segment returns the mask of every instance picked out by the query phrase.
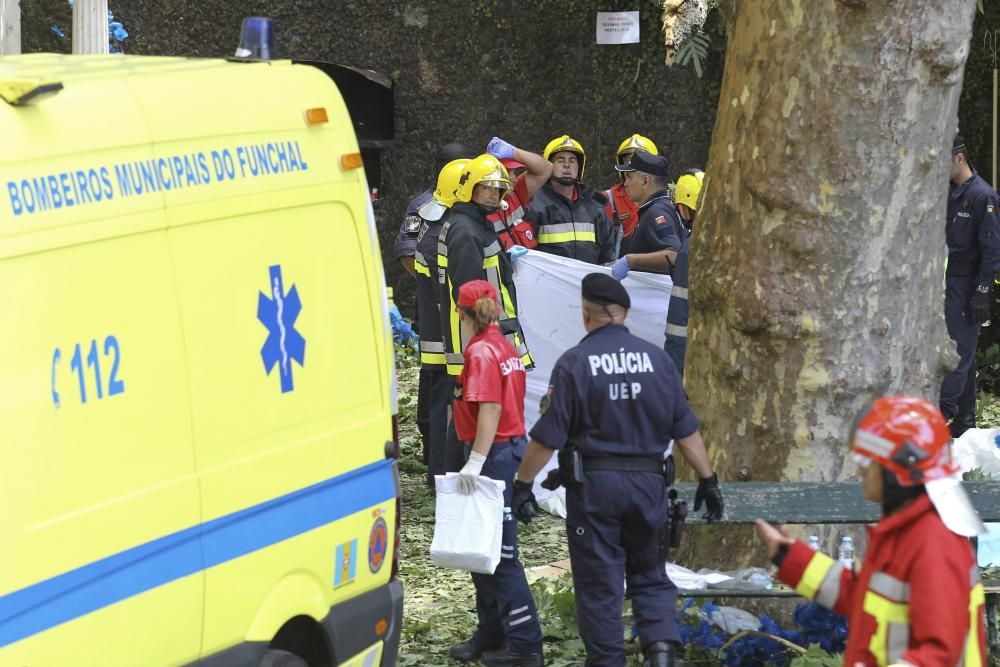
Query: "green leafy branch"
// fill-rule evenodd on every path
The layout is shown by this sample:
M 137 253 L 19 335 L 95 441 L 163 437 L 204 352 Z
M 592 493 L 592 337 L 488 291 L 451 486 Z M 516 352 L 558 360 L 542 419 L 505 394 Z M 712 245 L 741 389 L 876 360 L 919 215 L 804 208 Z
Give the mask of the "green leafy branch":
M 706 33 L 699 31 L 693 35 L 682 44 L 678 50 L 675 58 L 675 62 L 680 65 L 686 65 L 690 64 L 694 69 L 698 78 L 702 77 L 704 64 L 707 59 L 709 50 L 711 46 L 711 39 Z

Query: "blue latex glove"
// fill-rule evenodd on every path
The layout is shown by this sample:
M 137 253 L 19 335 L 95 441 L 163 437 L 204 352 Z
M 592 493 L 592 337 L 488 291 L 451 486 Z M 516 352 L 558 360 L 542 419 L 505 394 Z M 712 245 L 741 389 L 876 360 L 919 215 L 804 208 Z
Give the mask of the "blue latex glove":
M 514 158 L 515 147 L 511 144 L 498 137 L 493 137 L 488 144 L 487 151 L 491 155 L 499 159 L 510 158 Z
M 515 245 L 510 248 L 507 251 L 510 257 L 512 264 L 517 262 L 518 259 L 528 253 L 528 249 L 523 246 L 519 245 Z
M 626 256 L 623 256 L 616 261 L 612 266 L 612 276 L 616 279 L 620 281 L 626 277 L 630 271 Z
M 395 304 L 389 307 L 390 322 L 394 343 L 401 345 L 409 345 L 417 346 L 419 338 L 408 321 L 402 316 Z

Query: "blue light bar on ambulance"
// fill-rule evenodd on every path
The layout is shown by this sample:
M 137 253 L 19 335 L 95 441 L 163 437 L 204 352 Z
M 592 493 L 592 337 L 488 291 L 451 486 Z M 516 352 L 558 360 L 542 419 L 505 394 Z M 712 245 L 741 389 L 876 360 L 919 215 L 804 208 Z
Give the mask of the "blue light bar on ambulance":
M 273 23 L 270 18 L 260 17 L 247 17 L 242 20 L 240 47 L 235 52 L 235 58 L 242 58 L 268 60 L 272 58 L 273 46 Z

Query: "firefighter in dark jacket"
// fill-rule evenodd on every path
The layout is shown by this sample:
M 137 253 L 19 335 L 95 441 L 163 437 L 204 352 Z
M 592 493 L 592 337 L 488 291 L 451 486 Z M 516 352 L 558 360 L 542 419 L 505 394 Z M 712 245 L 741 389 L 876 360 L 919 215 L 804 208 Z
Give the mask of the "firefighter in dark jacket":
M 455 195 L 457 202 L 451 207 L 447 222 L 443 225 L 438 240 L 438 283 L 441 321 L 447 373 L 454 377 L 460 375 L 464 364 L 463 353 L 468 341 L 463 335 L 458 314 L 455 308 L 459 287 L 472 280 L 486 280 L 497 290 L 499 310 L 498 324 L 501 331 L 519 354 L 526 368 L 532 368 L 533 364 L 517 318 L 516 292 L 513 279 L 512 260 L 503 249 L 493 225 L 487 218 L 498 209 L 505 194 L 511 187 L 507 171 L 495 156 L 483 154 L 470 161 L 463 169 Z M 449 427 L 445 458 L 445 470 L 456 471 L 463 466 L 465 452 L 452 423 Z
M 980 327 L 990 316 L 991 293 L 996 273 L 1000 270 L 1000 197 L 972 168 L 967 149 L 961 137 L 956 137 L 953 146 L 946 223 L 946 239 L 948 250 L 946 276 L 945 319 L 949 336 L 955 341 L 960 360 L 956 368 L 943 379 L 939 403 L 945 418 L 950 420 L 951 433 L 956 437 L 975 426 L 976 386 L 976 367 L 975 358 Z
M 539 250 L 553 254 L 595 264 L 606 264 L 615 260 L 615 235 L 612 224 L 605 211 L 608 200 L 603 194 L 583 184 L 586 156 L 581 144 L 566 134 L 549 142 L 542 155 L 554 164 L 551 178 L 536 194 L 528 209 L 528 217 L 534 224 Z
M 500 245 L 496 231 L 486 217 L 498 209 L 504 195 L 511 185 L 507 172 L 497 158 L 486 153 L 470 161 L 462 173 L 456 195 L 457 201 L 452 207 L 448 220 L 442 228 L 438 241 L 438 277 L 441 319 L 448 373 L 458 376 L 463 364 L 463 352 L 468 340 L 463 340 L 455 305 L 459 288 L 468 281 L 480 279 L 489 281 L 498 292 L 500 310 L 498 323 L 501 331 L 514 346 L 526 366 L 533 366 L 517 317 L 516 295 L 511 261 Z
M 468 159 L 457 159 L 446 164 L 440 172 L 433 198 L 422 206 L 418 212 L 422 222 L 414 255 L 417 287 L 417 307 L 420 326 L 420 347 L 421 377 L 427 381 L 426 395 L 420 398 L 427 400 L 428 426 L 427 445 L 428 485 L 433 487 L 435 476 L 444 474 L 448 423 L 448 409 L 451 403 L 453 380 L 447 372 L 439 306 L 437 251 L 438 238 L 451 206 L 455 203 L 455 192 Z

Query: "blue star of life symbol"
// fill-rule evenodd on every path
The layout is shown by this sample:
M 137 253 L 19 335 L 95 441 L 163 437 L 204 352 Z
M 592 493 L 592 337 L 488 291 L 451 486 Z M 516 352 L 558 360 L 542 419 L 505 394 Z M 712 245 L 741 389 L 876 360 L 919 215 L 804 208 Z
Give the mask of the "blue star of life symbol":
M 304 366 L 305 338 L 293 327 L 301 309 L 301 303 L 297 289 L 294 284 L 289 292 L 285 295 L 280 264 L 269 268 L 269 289 L 271 297 L 262 292 L 259 293 L 257 318 L 268 330 L 269 334 L 261 350 L 261 355 L 266 372 L 269 376 L 276 364 L 279 369 L 282 393 L 294 390 L 291 361 L 296 361 L 300 366 Z

